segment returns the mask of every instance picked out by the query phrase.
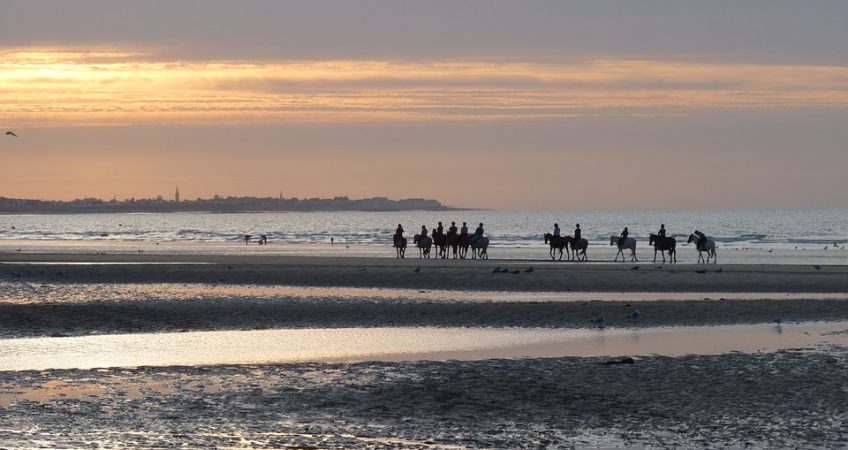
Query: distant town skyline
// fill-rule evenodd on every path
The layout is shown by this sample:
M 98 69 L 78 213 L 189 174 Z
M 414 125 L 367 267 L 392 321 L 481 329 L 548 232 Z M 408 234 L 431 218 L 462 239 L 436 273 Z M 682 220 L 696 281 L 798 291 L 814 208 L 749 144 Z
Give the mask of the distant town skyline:
M 450 205 L 517 210 L 640 208 L 848 207 L 848 150 L 848 56 L 842 43 L 848 42 L 848 3 L 834 0 L 721 2 L 679 1 L 444 1 L 278 2 L 261 0 L 229 1 L 8 0 L 0 20 L 0 127 L 19 136 L 0 135 L 0 197 L 47 199 L 171 197 L 173 186 L 185 187 L 182 198 L 207 198 L 217 193 L 258 197 L 281 190 L 291 197 L 434 198 Z

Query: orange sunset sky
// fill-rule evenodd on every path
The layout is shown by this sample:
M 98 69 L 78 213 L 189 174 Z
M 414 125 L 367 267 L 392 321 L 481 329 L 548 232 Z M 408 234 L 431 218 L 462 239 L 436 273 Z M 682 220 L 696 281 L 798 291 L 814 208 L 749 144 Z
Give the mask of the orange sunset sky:
M 0 138 L 0 197 L 56 199 L 171 196 L 177 184 L 185 198 L 236 195 L 318 197 L 428 197 L 456 206 L 522 209 L 681 207 L 848 207 L 848 26 L 848 4 L 837 1 L 767 1 L 731 2 L 669 1 L 528 2 L 262 1 L 11 1 L 4 1 L 0 29 L 0 126 L 21 136 Z

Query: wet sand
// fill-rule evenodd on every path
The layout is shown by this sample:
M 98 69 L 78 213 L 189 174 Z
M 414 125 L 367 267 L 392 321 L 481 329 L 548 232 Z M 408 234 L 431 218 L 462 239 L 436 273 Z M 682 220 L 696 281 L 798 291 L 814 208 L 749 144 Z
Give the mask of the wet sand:
M 0 372 L 0 441 L 4 448 L 63 447 L 186 447 L 399 448 L 696 447 L 822 448 L 848 446 L 848 352 L 843 346 L 767 353 L 729 353 L 716 356 L 638 357 L 633 364 L 605 364 L 610 358 L 549 358 L 393 363 L 248 365 Z M 642 312 L 637 326 L 767 323 L 779 315 L 787 321 L 848 319 L 848 301 L 838 296 L 816 299 L 814 293 L 848 293 L 847 266 L 594 264 L 511 261 L 428 261 L 381 258 L 330 258 L 279 256 L 70 255 L 17 253 L 0 255 L 0 287 L 6 296 L 0 303 L 0 330 L 7 337 L 224 329 L 392 326 L 543 327 L 585 327 L 602 314 L 611 328 L 635 325 L 625 317 L 636 306 Z M 275 294 L 274 286 L 331 286 L 392 289 L 563 293 L 564 300 L 518 301 L 439 297 Z M 633 293 L 633 299 L 567 301 L 573 292 Z M 644 299 L 643 292 L 699 292 L 712 299 Z M 810 293 L 811 298 L 757 299 L 756 293 Z M 272 292 L 244 296 L 237 288 L 257 285 Z M 722 300 L 712 293 L 743 293 L 745 298 Z M 161 291 L 145 289 L 155 283 L 166 283 Z M 510 269 L 505 273 L 492 273 L 498 267 Z
M 848 292 L 848 266 L 777 265 L 584 263 L 539 261 L 495 260 L 484 261 L 335 257 L 208 255 L 86 255 L 16 253 L 0 255 L 0 280 L 86 283 L 206 283 L 368 287 L 463 290 L 561 292 L 580 291 L 647 292 Z M 493 273 L 498 267 L 509 271 Z

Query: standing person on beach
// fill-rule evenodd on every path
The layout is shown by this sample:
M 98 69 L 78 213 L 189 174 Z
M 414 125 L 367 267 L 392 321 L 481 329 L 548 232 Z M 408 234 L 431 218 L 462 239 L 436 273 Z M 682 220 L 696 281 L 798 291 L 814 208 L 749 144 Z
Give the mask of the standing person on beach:
M 665 226 L 664 224 L 661 224 L 661 226 L 658 232 L 657 233 L 658 238 L 663 239 L 667 238 L 666 237 L 666 233 Z
M 581 234 L 580 224 L 576 224 L 576 228 L 574 231 L 574 235 L 573 237 L 575 241 L 580 241 L 582 232 Z
M 555 223 L 554 226 L 553 236 L 556 237 L 560 237 L 561 233 L 561 231 L 558 225 L 558 223 Z

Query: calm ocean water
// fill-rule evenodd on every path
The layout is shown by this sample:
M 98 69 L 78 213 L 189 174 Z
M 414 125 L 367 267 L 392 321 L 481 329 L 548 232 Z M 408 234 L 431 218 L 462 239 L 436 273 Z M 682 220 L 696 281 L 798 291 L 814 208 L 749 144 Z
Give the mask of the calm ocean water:
M 774 250 L 780 252 L 798 250 L 822 251 L 826 246 L 835 251 L 848 247 L 848 209 L 797 210 L 787 209 L 764 209 L 759 210 L 658 210 L 531 212 L 509 211 L 315 212 L 214 214 L 209 213 L 45 215 L 0 215 L 0 239 L 14 246 L 38 243 L 40 249 L 49 249 L 54 244 L 66 250 L 78 245 L 82 248 L 103 247 L 130 248 L 156 242 L 163 243 L 157 249 L 181 252 L 194 247 L 189 244 L 203 242 L 207 252 L 245 252 L 245 246 L 238 246 L 244 234 L 267 234 L 270 245 L 261 250 L 289 253 L 322 254 L 328 251 L 326 244 L 333 236 L 335 243 L 351 246 L 350 255 L 367 256 L 391 253 L 391 235 L 399 222 L 410 236 L 424 224 L 431 230 L 439 220 L 448 228 L 450 221 L 468 222 L 470 231 L 482 221 L 498 257 L 539 258 L 547 256 L 542 234 L 552 231 L 554 222 L 559 223 L 564 234 L 571 234 L 576 223 L 580 223 L 584 235 L 597 250 L 595 254 L 609 252 L 609 235 L 617 235 L 627 225 L 641 248 L 646 248 L 648 235 L 665 222 L 668 233 L 684 243 L 689 233 L 698 228 L 716 240 L 725 257 L 733 253 L 726 250 Z M 730 260 L 723 257 L 722 262 L 741 262 L 738 257 Z M 837 254 L 832 251 L 827 253 L 829 260 Z

